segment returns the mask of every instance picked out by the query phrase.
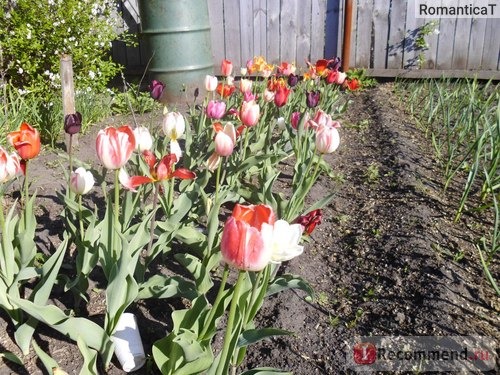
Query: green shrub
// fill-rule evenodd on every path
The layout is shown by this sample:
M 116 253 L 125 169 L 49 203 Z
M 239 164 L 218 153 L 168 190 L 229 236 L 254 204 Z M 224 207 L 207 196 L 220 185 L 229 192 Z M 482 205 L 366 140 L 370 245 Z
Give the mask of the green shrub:
M 46 0 L 42 1 L 24 0 L 0 0 L 0 48 L 1 52 L 0 71 L 5 78 L 16 87 L 33 92 L 43 92 L 60 88 L 59 64 L 61 55 L 67 54 L 72 56 L 75 79 L 76 91 L 104 90 L 108 82 L 120 70 L 120 66 L 112 61 L 109 55 L 112 40 L 118 39 L 120 17 L 117 12 L 114 0 Z

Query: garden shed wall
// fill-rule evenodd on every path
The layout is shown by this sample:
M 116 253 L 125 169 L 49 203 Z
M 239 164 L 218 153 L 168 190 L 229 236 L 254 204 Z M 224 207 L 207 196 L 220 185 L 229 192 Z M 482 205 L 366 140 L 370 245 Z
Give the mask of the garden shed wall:
M 366 68 L 371 75 L 393 77 L 398 75 L 415 76 L 460 76 L 476 74 L 483 78 L 499 78 L 500 57 L 499 18 L 415 18 L 415 0 L 354 0 L 352 19 L 350 58 L 350 67 Z M 306 61 L 341 56 L 342 50 L 345 0 L 208 0 L 213 58 L 216 73 L 223 58 L 229 59 L 237 66 L 244 66 L 247 60 L 256 55 L 263 55 L 268 62 L 293 61 L 299 66 L 304 66 Z M 113 47 L 113 59 L 126 66 L 129 72 L 139 74 L 145 69 L 149 58 L 140 43 L 137 47 L 128 47 L 117 41 Z M 133 32 L 140 31 L 140 18 L 136 0 L 117 0 L 123 15 L 124 23 Z M 436 22 L 436 32 L 424 35 L 426 47 L 418 47 L 417 39 L 425 33 L 425 26 L 432 21 Z

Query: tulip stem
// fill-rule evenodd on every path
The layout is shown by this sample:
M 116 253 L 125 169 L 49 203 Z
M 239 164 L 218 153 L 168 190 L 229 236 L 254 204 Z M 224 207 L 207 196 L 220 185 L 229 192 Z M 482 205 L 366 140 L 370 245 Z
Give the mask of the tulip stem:
M 27 220 L 26 207 L 28 203 L 29 199 L 29 191 L 28 186 L 29 188 L 28 179 L 28 160 L 25 160 L 24 179 L 23 183 L 24 185 L 24 198 L 23 202 L 24 216 L 24 223 L 25 231 L 27 228 Z
M 235 320 L 240 295 L 240 291 L 243 284 L 244 279 L 246 275 L 246 271 L 240 270 L 235 286 L 232 297 L 230 309 L 224 340 L 224 345 L 222 350 L 220 359 L 217 370 L 215 375 L 225 375 L 228 373 L 228 369 L 229 363 L 225 363 L 233 356 L 228 354 L 231 349 L 231 342 L 234 338 L 235 341 L 239 337 L 241 328 L 236 331 L 238 332 L 233 332 L 233 327 Z
M 229 273 L 229 267 L 226 263 L 223 273 L 221 281 L 219 288 L 218 293 L 207 318 L 204 325 L 203 329 L 199 337 L 202 340 L 206 339 L 207 332 L 210 327 L 210 323 L 214 317 L 215 314 L 224 293 L 227 280 Z
M 152 209 L 153 215 L 151 221 L 150 230 L 149 235 L 150 237 L 146 253 L 146 258 L 148 258 L 151 254 L 154 233 L 155 221 L 155 211 L 157 206 L 159 189 L 156 182 L 153 185 L 154 192 L 153 199 L 153 205 Z
M 82 195 L 80 194 L 78 194 L 79 215 L 79 223 L 81 238 L 82 244 L 84 241 L 84 229 L 82 213 Z
M 218 195 L 220 184 L 220 176 L 221 172 L 222 162 L 220 162 L 217 169 L 216 177 L 215 194 L 215 204 L 219 203 L 218 202 Z
M 73 148 L 72 144 L 73 136 L 71 133 L 69 136 L 69 147 L 68 151 L 69 163 L 69 180 L 71 180 L 71 174 L 73 170 L 72 150 Z
M 114 231 L 121 231 L 120 224 L 119 211 L 120 213 L 119 195 L 120 191 L 119 186 L 119 168 L 115 172 L 114 206 L 114 224 L 113 237 L 114 239 L 113 244 L 115 248 L 112 252 L 115 256 L 115 260 L 119 259 L 119 236 Z
M 3 202 L 3 195 L 1 195 L 0 198 L 0 226 L 2 238 L 1 237 L 2 248 L 2 252 L 0 255 L 0 269 L 4 272 L 8 273 L 10 272 L 9 267 L 7 267 L 5 258 L 6 252 L 5 240 L 6 236 L 6 232 L 5 219 L 3 209 L 4 211 Z M 6 275 L 7 280 L 11 280 L 10 279 L 9 275 Z

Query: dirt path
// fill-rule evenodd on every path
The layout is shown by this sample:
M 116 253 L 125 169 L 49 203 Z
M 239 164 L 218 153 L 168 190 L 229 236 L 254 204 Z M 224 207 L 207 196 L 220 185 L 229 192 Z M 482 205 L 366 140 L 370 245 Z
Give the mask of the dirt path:
M 317 227 L 303 255 L 282 266 L 280 271 L 301 275 L 316 291 L 316 301 L 306 303 L 301 292 L 288 291 L 267 300 L 257 322 L 260 327 L 272 326 L 293 331 L 295 336 L 275 339 L 250 347 L 246 363 L 247 367 L 270 366 L 285 369 L 300 375 L 346 373 L 345 364 L 352 353 L 345 348 L 355 337 L 373 335 L 479 335 L 500 339 L 499 301 L 483 277 L 473 243 L 481 234 L 481 224 L 468 215 L 459 223 L 453 223 L 457 190 L 453 186 L 445 195 L 440 179 L 441 173 L 427 141 L 402 109 L 393 92 L 393 84 L 383 84 L 376 88 L 353 95 L 349 111 L 342 121 L 340 149 L 328 159 L 338 176 L 333 180 L 323 177 L 311 193 L 311 202 L 332 191 L 338 191 L 337 197 L 324 211 L 322 224 Z M 55 235 L 60 208 L 51 193 L 62 184 L 61 175 L 54 171 L 52 157 L 48 152 L 39 161 L 40 178 L 45 175 L 40 204 L 40 232 L 47 241 Z M 37 338 L 69 374 L 77 374 L 82 364 L 77 347 L 52 332 L 42 330 Z M 139 304 L 136 308 L 143 318 L 139 322 L 141 330 L 147 334 L 146 344 L 162 337 L 167 327 L 168 301 Z M 12 330 L 2 312 L 0 316 L 0 350 L 19 352 L 12 340 Z M 94 138 L 83 142 L 80 159 L 92 162 Z M 33 356 L 27 359 L 27 374 L 41 374 L 41 366 Z M 24 373 L 18 368 L 0 363 L 0 374 Z M 98 295 L 92 300 L 94 312 L 104 308 Z M 463 259 L 456 263 L 450 254 L 464 253 Z M 108 373 L 114 375 L 124 374 L 114 366 Z M 50 243 L 41 241 L 40 246 L 50 248 Z M 498 261 L 493 271 L 498 275 Z

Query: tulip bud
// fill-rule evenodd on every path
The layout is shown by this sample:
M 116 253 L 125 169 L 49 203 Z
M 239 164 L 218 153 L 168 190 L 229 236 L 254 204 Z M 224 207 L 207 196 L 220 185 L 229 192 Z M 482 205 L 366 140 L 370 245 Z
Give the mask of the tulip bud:
M 155 100 L 159 100 L 160 99 L 165 88 L 165 84 L 160 81 L 156 80 L 153 80 L 148 88 L 150 92 L 150 96 Z
M 83 167 L 78 167 L 75 171 L 71 173 L 70 184 L 70 188 L 74 193 L 82 195 L 90 191 L 94 184 L 95 183 L 93 175 L 90 171 L 86 171 Z
M 316 137 L 315 142 L 317 151 L 322 154 L 326 154 L 334 152 L 338 148 L 340 143 L 340 139 L 339 134 L 337 128 L 324 126 L 320 126 L 316 131 Z
M 82 121 L 82 117 L 81 113 L 77 112 L 75 113 L 66 115 L 64 118 L 64 131 L 68 134 L 72 135 L 80 132 L 81 128 Z
M 136 143 L 135 149 L 140 152 L 146 151 L 151 149 L 153 144 L 153 140 L 148 128 L 139 126 L 140 127 L 136 127 L 133 131 L 135 137 Z
M 320 91 L 311 91 L 306 93 L 306 104 L 309 108 L 313 108 L 317 106 L 319 102 L 320 98 Z
M 233 69 L 233 65 L 232 62 L 226 59 L 224 59 L 221 64 L 221 74 L 227 77 L 231 75 Z
M 247 102 L 243 102 L 241 107 L 240 114 L 240 118 L 243 124 L 247 126 L 252 126 L 256 125 L 259 119 L 260 115 L 260 109 L 259 105 L 254 102 L 256 101 L 249 101 Z
M 204 83 L 205 83 L 205 87 L 206 91 L 211 92 L 215 91 L 217 87 L 218 81 L 217 77 L 209 75 L 206 75 Z

